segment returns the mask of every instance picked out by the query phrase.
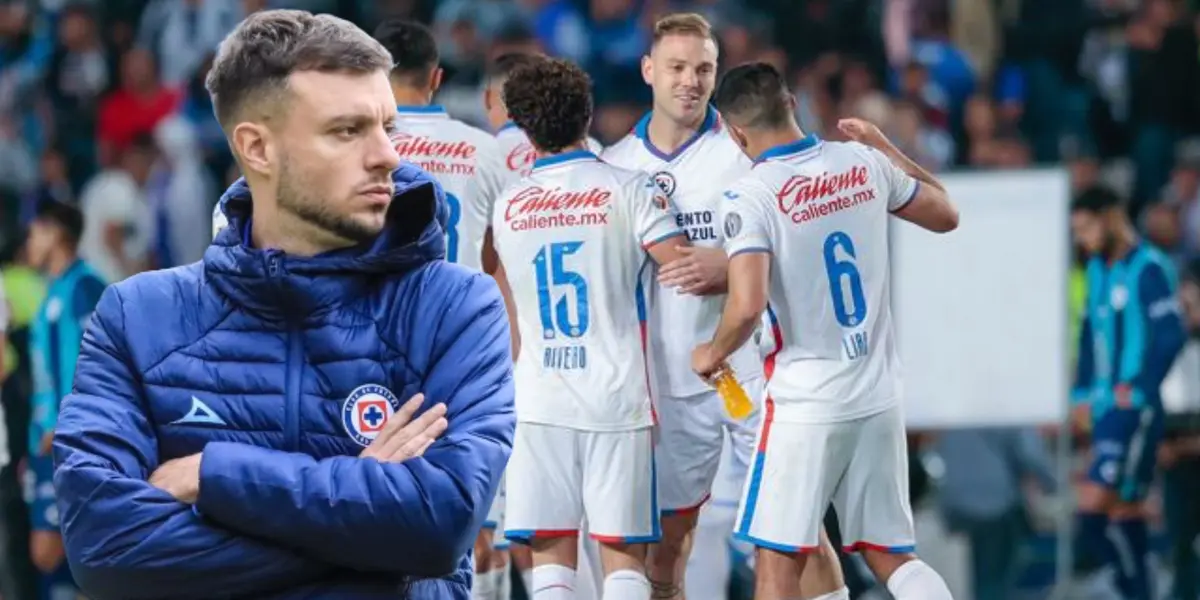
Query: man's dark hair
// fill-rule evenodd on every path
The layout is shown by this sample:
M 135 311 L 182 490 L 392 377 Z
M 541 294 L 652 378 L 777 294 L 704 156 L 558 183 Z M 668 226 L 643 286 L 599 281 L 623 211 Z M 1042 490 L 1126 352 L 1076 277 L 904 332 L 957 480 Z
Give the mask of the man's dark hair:
M 382 23 L 375 29 L 374 36 L 392 55 L 394 62 L 391 71 L 392 76 L 408 83 L 426 83 L 439 62 L 439 56 L 436 41 L 431 31 L 424 25 L 415 21 L 396 19 L 390 19 Z
M 81 211 L 73 205 L 55 200 L 44 200 L 37 205 L 34 219 L 55 225 L 61 229 L 67 242 L 73 250 L 77 248 L 82 236 L 84 227 L 84 221 Z
M 786 126 L 792 116 L 791 95 L 784 78 L 774 66 L 764 62 L 743 64 L 732 69 L 723 76 L 714 94 L 714 104 L 723 116 L 732 123 L 741 127 L 769 129 Z
M 541 151 L 554 153 L 583 140 L 591 121 L 593 109 L 591 80 L 583 70 L 570 61 L 544 57 L 536 57 L 528 63 L 516 67 L 509 75 L 503 86 L 502 94 L 511 119 L 527 134 L 535 147 Z
M 486 77 L 488 84 L 491 85 L 504 80 L 517 68 L 542 58 L 542 55 L 535 54 L 524 52 L 511 52 L 500 55 L 487 66 Z
M 255 111 L 258 118 L 264 118 L 279 111 L 279 95 L 286 90 L 288 76 L 296 72 L 311 71 L 367 74 L 376 71 L 389 71 L 393 59 L 381 44 L 350 22 L 327 14 L 314 15 L 301 10 L 267 10 L 255 13 L 246 18 L 221 42 L 205 85 L 212 99 L 217 119 L 227 131 L 247 112 Z
M 1071 205 L 1071 212 L 1079 211 L 1098 214 L 1115 208 L 1119 208 L 1122 204 L 1120 196 L 1109 187 L 1102 185 L 1096 185 L 1086 189 L 1074 198 Z

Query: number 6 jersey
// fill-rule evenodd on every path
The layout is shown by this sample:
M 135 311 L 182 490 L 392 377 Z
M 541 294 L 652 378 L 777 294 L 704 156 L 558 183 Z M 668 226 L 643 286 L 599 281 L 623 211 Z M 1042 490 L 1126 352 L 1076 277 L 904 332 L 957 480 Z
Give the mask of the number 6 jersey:
M 725 247 L 730 258 L 745 252 L 765 252 L 771 255 L 768 317 L 774 350 L 765 361 L 769 395 L 775 404 L 774 420 L 825 423 L 857 419 L 885 410 L 898 402 L 900 394 L 899 363 L 894 340 L 890 306 L 888 212 L 898 210 L 914 198 L 918 184 L 881 153 L 862 144 L 823 142 L 812 136 L 764 152 L 749 173 L 725 192 L 718 212 L 726 238 Z
M 681 233 L 667 199 L 648 175 L 611 166 L 587 151 L 574 151 L 536 160 L 529 175 L 505 190 L 495 204 L 492 223 L 494 242 L 509 283 L 516 308 L 521 348 L 515 371 L 517 420 L 589 431 L 619 431 L 651 426 L 653 421 L 643 350 L 645 310 L 641 284 L 650 257 L 644 249 Z

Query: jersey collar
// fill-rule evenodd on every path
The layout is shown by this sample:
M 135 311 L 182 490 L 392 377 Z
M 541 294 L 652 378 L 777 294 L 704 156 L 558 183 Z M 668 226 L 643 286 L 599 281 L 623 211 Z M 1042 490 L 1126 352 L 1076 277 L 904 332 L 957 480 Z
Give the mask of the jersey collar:
M 591 152 L 586 150 L 574 150 L 568 152 L 541 157 L 536 159 L 533 164 L 533 170 L 537 170 L 553 166 L 558 166 L 573 162 L 579 162 L 593 160 L 598 160 L 597 156 Z
M 517 128 L 517 125 L 512 121 L 507 121 L 496 131 L 499 132 L 507 130 Z
M 756 164 L 771 159 L 778 159 L 791 158 L 805 154 L 821 146 L 821 139 L 815 134 L 810 133 L 806 136 L 796 141 L 776 146 L 769 149 L 762 153 L 755 161 Z
M 443 106 L 435 104 L 429 105 L 398 105 L 396 109 L 398 114 L 402 115 L 441 116 L 448 116 Z
M 711 105 L 707 107 L 705 116 L 698 130 L 672 153 L 665 153 L 654 146 L 649 137 L 648 128 L 651 118 L 652 112 L 647 112 L 635 126 L 633 132 L 635 136 L 641 139 L 647 151 L 656 157 L 666 162 L 670 162 L 677 158 L 706 133 L 717 129 L 720 123 L 719 114 Z

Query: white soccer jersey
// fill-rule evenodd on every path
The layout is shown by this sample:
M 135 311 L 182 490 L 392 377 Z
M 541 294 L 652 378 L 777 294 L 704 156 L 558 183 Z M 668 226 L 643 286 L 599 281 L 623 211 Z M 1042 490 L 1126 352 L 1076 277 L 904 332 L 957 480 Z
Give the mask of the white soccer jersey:
M 751 163 L 728 135 L 716 111 L 710 108 L 704 122 L 696 135 L 669 156 L 652 147 L 647 132 L 650 116 L 646 115 L 625 138 L 605 151 L 602 159 L 614 165 L 649 173 L 678 210 L 677 222 L 695 246 L 721 247 L 722 235 L 716 216 L 721 191 L 749 171 Z M 723 310 L 723 296 L 696 297 L 656 286 L 651 305 L 651 327 L 650 344 L 653 373 L 660 392 L 673 396 L 682 397 L 708 392 L 712 389 L 691 370 L 691 354 L 697 344 L 712 338 Z M 731 355 L 730 363 L 739 379 L 745 381 L 762 375 L 761 359 L 751 343 Z
M 796 422 L 837 422 L 864 417 L 891 408 L 900 397 L 899 364 L 891 319 L 888 216 L 913 199 L 919 184 L 877 151 L 861 144 L 825 142 L 813 136 L 765 152 L 751 172 L 727 189 L 720 207 L 726 250 L 731 257 L 742 252 L 771 253 L 769 317 L 773 351 L 767 359 L 768 392 L 775 405 L 773 419 Z
M 536 158 L 536 153 L 527 136 L 515 123 L 509 122 L 500 128 L 495 135 L 499 148 L 499 155 L 504 166 L 509 175 L 509 181 L 515 181 L 529 174 Z M 587 137 L 587 148 L 594 154 L 598 155 L 605 149 L 595 138 Z
M 645 369 L 642 324 L 645 319 L 640 280 L 649 257 L 643 248 L 680 234 L 669 202 L 646 175 L 606 165 L 590 152 L 576 151 L 537 160 L 529 176 L 506 189 L 496 204 L 493 219 L 493 239 L 511 287 L 522 343 L 515 371 L 517 421 L 596 431 L 630 430 L 654 424 Z
M 447 260 L 476 269 L 480 269 L 483 237 L 490 218 L 492 204 L 504 185 L 506 178 L 495 138 L 486 132 L 450 117 L 440 105 L 425 106 L 401 106 L 397 108 L 397 130 L 392 137 L 397 151 L 402 158 L 417 165 L 437 179 L 444 189 L 450 212 L 447 224 Z

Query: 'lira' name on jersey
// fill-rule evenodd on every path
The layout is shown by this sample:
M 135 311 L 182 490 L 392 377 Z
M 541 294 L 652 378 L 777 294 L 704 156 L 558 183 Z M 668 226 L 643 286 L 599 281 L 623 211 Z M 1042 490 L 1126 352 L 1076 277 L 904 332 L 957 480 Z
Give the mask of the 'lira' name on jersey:
M 640 292 L 643 268 L 650 259 L 644 248 L 681 234 L 668 200 L 645 174 L 609 166 L 587 151 L 576 151 L 537 160 L 529 176 L 506 189 L 496 203 L 492 222 L 494 243 L 508 279 L 516 308 L 521 347 L 515 370 L 517 420 L 599 432 L 629 430 L 653 425 L 643 349 L 644 307 Z
M 647 132 L 650 116 L 646 115 L 626 137 L 606 150 L 603 156 L 605 161 L 618 166 L 650 173 L 678 210 L 677 223 L 695 246 L 720 247 L 723 237 L 716 216 L 721 190 L 749 171 L 750 162 L 729 136 L 715 110 L 711 108 L 698 133 L 671 155 L 663 154 L 651 145 Z M 682 294 L 655 285 L 651 306 L 651 369 L 660 392 L 677 397 L 690 396 L 712 390 L 690 368 L 692 351 L 698 343 L 710 340 L 718 324 L 723 305 L 723 296 L 700 297 Z M 730 363 L 740 380 L 762 376 L 762 370 L 757 348 L 748 343 L 730 357 Z
M 765 152 L 750 173 L 728 188 L 719 206 L 726 251 L 731 257 L 744 252 L 770 252 L 770 283 L 769 332 L 775 349 L 766 361 L 769 395 L 775 403 L 774 419 L 795 422 L 836 422 L 861 418 L 891 408 L 901 397 L 900 370 L 891 317 L 888 224 L 890 211 L 899 210 L 915 196 L 919 184 L 877 151 L 861 144 L 824 142 L 813 136 Z
M 488 225 L 492 204 L 507 180 L 501 161 L 500 151 L 493 136 L 484 131 L 452 118 L 439 106 L 400 106 L 397 110 L 396 132 L 391 136 L 399 156 L 431 174 L 443 187 L 449 207 L 449 217 L 446 225 L 447 243 L 446 259 L 476 269 L 480 268 L 484 234 Z

